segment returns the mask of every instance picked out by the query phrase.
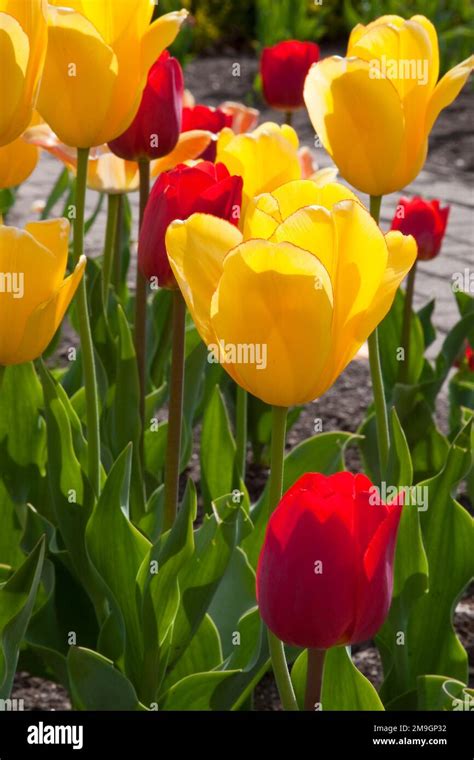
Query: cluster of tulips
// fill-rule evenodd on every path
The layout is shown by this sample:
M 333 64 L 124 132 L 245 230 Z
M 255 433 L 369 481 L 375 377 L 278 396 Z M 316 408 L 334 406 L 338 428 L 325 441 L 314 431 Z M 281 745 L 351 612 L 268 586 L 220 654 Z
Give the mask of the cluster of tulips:
M 19 655 L 27 668 L 65 683 L 77 709 L 236 709 L 249 707 L 253 688 L 272 665 L 284 709 L 452 708 L 467 687 L 467 656 L 451 627 L 454 604 L 472 575 L 472 522 L 453 494 L 465 476 L 472 487 L 472 370 L 473 298 L 459 293 L 460 318 L 433 366 L 423 355 L 433 336 L 431 309 L 413 311 L 416 262 L 434 258 L 440 250 L 450 210 L 420 197 L 400 200 L 390 232 L 378 226 L 382 195 L 400 191 L 416 178 L 425 163 L 429 134 L 440 112 L 456 98 L 474 65 L 470 58 L 439 78 L 438 34 L 426 17 L 383 17 L 351 31 L 346 57 L 322 58 L 316 44 L 288 41 L 264 50 L 260 65 L 266 103 L 287 115 L 285 124 L 258 123 L 259 111 L 229 101 L 214 109 L 194 102 L 179 64 L 167 51 L 186 19 L 186 10 L 167 14 L 152 22 L 153 0 L 57 0 L 0 0 L 0 57 L 2 89 L 0 116 L 0 189 L 16 188 L 33 172 L 41 148 L 60 160 L 75 178 L 72 200 L 73 244 L 67 218 L 30 221 L 22 229 L 0 224 L 0 519 L 0 698 L 10 694 Z M 285 457 L 286 430 L 302 408 L 328 391 L 367 341 L 373 393 L 359 434 L 324 432 L 307 439 Z M 84 255 L 86 188 L 107 194 L 107 223 L 103 258 Z M 270 475 L 261 497 L 252 505 L 245 484 L 249 440 L 256 431 L 269 453 Z M 437 430 L 433 417 L 437 395 L 456 360 L 464 383 L 462 405 L 454 391 L 450 439 Z M 382 656 L 385 677 L 380 695 L 353 665 L 349 646 L 375 638 Z M 304 108 L 336 168 L 317 170 L 291 125 L 293 111 Z M 70 305 L 69 318 L 81 341 L 70 347 L 70 366 L 56 366 L 57 332 Z M 196 433 L 200 431 L 200 506 L 192 479 L 181 492 Z M 346 444 L 359 445 L 366 475 L 344 470 Z M 127 194 L 139 190 L 140 219 L 133 232 Z M 427 78 L 406 77 L 404 60 L 427 64 Z M 129 245 L 138 238 L 137 269 Z M 354 191 L 369 195 L 367 208 Z

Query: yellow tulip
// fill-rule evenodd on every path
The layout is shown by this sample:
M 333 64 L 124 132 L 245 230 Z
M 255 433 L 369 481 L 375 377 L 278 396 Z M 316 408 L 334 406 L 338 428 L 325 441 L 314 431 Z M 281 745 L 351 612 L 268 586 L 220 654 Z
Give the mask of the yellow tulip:
M 28 126 L 31 119 L 43 66 L 47 44 L 46 0 L 0 0 L 0 57 L 2 69 L 1 84 L 0 131 L 0 147 L 15 141 Z
M 11 365 L 30 361 L 40 356 L 50 342 L 60 324 L 84 272 L 86 258 L 82 257 L 72 274 L 64 279 L 68 254 L 69 222 L 63 218 L 40 222 L 29 222 L 24 230 L 0 224 L 0 365 Z
M 87 148 L 109 142 L 125 131 L 137 112 L 150 67 L 163 50 L 173 42 L 187 14 L 185 10 L 164 15 L 150 25 L 154 5 L 153 0 L 134 0 L 130 2 L 110 2 L 106 0 L 55 0 L 55 5 L 69 4 L 68 8 L 50 6 L 48 17 L 49 32 L 48 47 L 38 105 L 39 111 L 63 143 L 80 148 Z
M 18 186 L 28 178 L 36 167 L 39 156 L 39 151 L 37 147 L 28 143 L 21 136 L 5 146 L 0 147 L 0 189 L 6 189 Z
M 347 188 L 334 182 L 320 187 L 308 179 L 287 183 L 273 192 L 251 200 L 242 233 L 229 223 L 205 214 L 195 214 L 185 221 L 172 222 L 165 237 L 171 267 L 201 336 L 209 349 L 238 384 L 267 403 L 283 406 L 305 403 L 321 396 L 331 386 L 390 308 L 397 288 L 416 260 L 416 244 L 413 237 L 390 231 L 385 237 L 367 211 Z
M 313 65 L 308 74 L 304 90 L 305 102 L 314 128 L 345 179 L 361 191 L 376 196 L 400 190 L 414 180 L 422 168 L 426 158 L 429 134 L 440 112 L 457 97 L 474 66 L 474 56 L 455 66 L 438 81 L 439 67 L 438 41 L 435 27 L 423 16 L 417 15 L 407 21 L 398 16 L 384 16 L 366 26 L 357 25 L 351 33 L 346 58 L 329 57 Z
M 296 132 L 288 125 L 279 126 L 268 121 L 249 133 L 235 135 L 229 127 L 220 132 L 218 140 L 216 161 L 224 163 L 232 175 L 240 175 L 243 179 L 243 207 L 244 211 L 248 200 L 258 194 L 272 191 L 284 183 L 301 177 L 301 168 L 298 156 L 298 138 Z

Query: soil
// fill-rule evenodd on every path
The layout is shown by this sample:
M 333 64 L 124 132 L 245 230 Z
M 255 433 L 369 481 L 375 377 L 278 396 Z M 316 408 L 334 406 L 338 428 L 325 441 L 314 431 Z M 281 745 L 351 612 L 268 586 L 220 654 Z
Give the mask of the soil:
M 231 52 L 224 56 L 196 59 L 189 64 L 185 72 L 186 87 L 191 90 L 197 101 L 216 106 L 226 100 L 239 100 L 261 110 L 261 122 L 269 120 L 282 121 L 282 115 L 266 107 L 252 89 L 258 70 L 256 59 L 247 54 Z M 351 364 L 331 389 L 318 403 L 303 410 L 299 419 L 289 432 L 287 446 L 292 449 L 297 443 L 314 434 L 314 416 L 322 418 L 324 432 L 335 430 L 355 431 L 363 418 L 369 397 L 369 371 L 366 361 L 360 360 Z M 474 173 L 474 136 L 472 132 L 473 90 L 466 87 L 452 106 L 443 111 L 432 132 L 427 168 L 438 173 L 469 181 Z M 24 700 L 26 710 L 70 710 L 71 706 L 67 692 L 59 685 L 20 671 L 16 676 L 12 697 Z M 474 590 L 472 586 L 458 605 L 455 615 L 455 630 L 469 653 L 470 683 L 474 683 Z M 377 687 L 381 684 L 382 672 L 379 654 L 371 641 L 354 648 L 354 660 L 358 668 Z M 268 673 L 256 688 L 254 696 L 254 710 L 280 710 L 281 706 L 273 677 Z M 247 485 L 253 499 L 257 498 L 264 486 L 269 471 L 248 462 Z M 295 114 L 294 125 L 303 144 L 314 145 L 314 131 L 304 110 Z M 360 471 L 360 460 L 356 447 L 348 447 L 346 457 L 347 467 L 353 471 Z M 322 55 L 343 54 L 343 46 L 322 44 Z M 198 457 L 194 457 L 189 473 L 194 479 L 199 480 Z M 439 423 L 442 428 L 447 416 L 446 399 L 441 402 Z M 240 76 L 232 76 L 232 65 L 240 63 Z M 75 340 L 68 332 L 64 345 L 70 346 Z M 56 358 L 60 361 L 61 347 Z

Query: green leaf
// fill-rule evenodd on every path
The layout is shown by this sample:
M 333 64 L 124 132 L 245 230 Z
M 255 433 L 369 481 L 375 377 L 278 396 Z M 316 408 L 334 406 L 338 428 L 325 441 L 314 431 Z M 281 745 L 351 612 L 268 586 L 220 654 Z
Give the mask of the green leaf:
M 391 309 L 378 327 L 380 354 L 384 384 L 387 392 L 394 387 L 398 380 L 401 366 L 397 353 L 401 344 L 405 295 L 402 289 L 398 289 Z M 410 340 L 408 384 L 415 384 L 420 377 L 423 368 L 425 344 L 422 326 L 418 315 L 413 311 L 410 326 Z
M 140 616 L 135 594 L 135 583 L 141 565 L 150 548 L 150 542 L 134 527 L 129 518 L 129 496 L 132 454 L 132 447 L 128 446 L 115 463 L 110 472 L 101 495 L 87 524 L 86 535 L 87 548 L 93 564 L 107 587 L 109 600 L 114 612 L 118 609 L 123 620 L 126 635 L 125 650 L 125 670 L 134 684 L 139 683 L 143 653 L 143 639 Z
M 70 189 L 71 183 L 70 174 L 68 168 L 64 167 L 60 173 L 48 197 L 44 208 L 41 214 L 41 220 L 45 220 L 48 219 L 53 208 L 62 196 Z
M 216 385 L 204 414 L 202 428 L 200 453 L 201 473 L 201 488 L 206 509 L 209 510 L 212 500 L 229 493 L 238 485 L 238 479 L 235 469 L 235 463 L 236 449 L 224 400 L 220 390 Z
M 219 688 L 224 685 L 226 681 L 232 678 L 236 671 L 211 671 L 188 676 L 172 686 L 164 696 L 160 706 L 163 710 L 200 711 L 221 710 L 218 698 Z
M 416 313 L 421 325 L 423 333 L 425 350 L 433 343 L 436 338 L 436 331 L 432 323 L 432 316 L 435 308 L 436 300 L 432 299 Z
M 420 485 L 426 486 L 428 495 L 428 510 L 419 513 L 429 570 L 429 590 L 416 600 L 410 616 L 405 645 L 408 649 L 409 667 L 408 685 L 415 688 L 417 675 L 442 675 L 467 682 L 468 670 L 467 655 L 453 629 L 453 611 L 457 600 L 474 573 L 474 560 L 472 551 L 473 535 L 473 522 L 468 512 L 450 496 L 455 486 L 467 473 L 472 465 L 471 423 L 469 423 L 452 444 L 445 465 L 439 474 Z
M 24 467 L 30 464 L 35 464 L 40 472 L 44 470 L 46 457 L 46 438 L 44 421 L 40 415 L 43 401 L 41 387 L 32 362 L 6 367 L 0 380 L 0 441 L 7 439 L 7 451 L 14 463 Z
M 120 671 L 116 669 L 111 661 L 98 653 L 85 648 L 71 647 L 68 657 L 68 671 L 72 698 L 75 709 L 97 711 L 104 710 L 125 711 L 134 711 L 147 709 L 140 704 L 132 684 Z
M 171 671 L 169 672 L 163 685 L 163 691 L 167 691 L 174 684 L 188 676 L 213 670 L 222 663 L 223 659 L 220 637 L 215 624 L 207 613 L 203 619 L 199 627 L 185 651 Z
M 6 699 L 10 695 L 17 664 L 19 651 L 34 605 L 41 576 L 45 550 L 44 539 L 41 539 L 34 549 L 19 568 L 0 589 L 0 699 Z
M 467 688 L 466 684 L 458 680 L 442 676 L 429 675 L 425 676 L 419 676 L 417 680 L 417 688 L 418 700 L 417 709 L 431 711 L 472 711 L 474 704 L 474 690 Z
M 328 475 L 344 469 L 344 462 L 343 455 L 346 445 L 358 437 L 352 433 L 340 432 L 319 434 L 297 445 L 284 460 L 283 492 L 289 489 L 297 479 L 307 472 L 318 472 Z M 244 538 L 241 545 L 247 556 L 252 568 L 256 567 L 266 528 L 271 511 L 268 502 L 268 482 L 263 493 L 251 511 L 250 516 L 255 528 L 248 537 Z

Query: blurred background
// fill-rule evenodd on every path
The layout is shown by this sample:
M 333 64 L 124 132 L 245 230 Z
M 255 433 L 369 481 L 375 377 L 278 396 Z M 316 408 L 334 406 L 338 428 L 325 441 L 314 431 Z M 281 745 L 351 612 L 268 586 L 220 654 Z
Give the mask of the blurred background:
M 262 47 L 287 39 L 297 39 L 331 43 L 332 47 L 344 49 L 350 29 L 358 23 L 367 23 L 380 15 L 395 14 L 407 18 L 418 13 L 423 14 L 431 20 L 437 28 L 440 44 L 441 74 L 470 54 L 474 45 L 474 3 L 469 0 L 159 0 L 156 11 L 156 16 L 184 7 L 193 15 L 193 21 L 180 34 L 171 51 L 185 64 L 196 55 L 228 54 L 234 51 L 260 51 Z

